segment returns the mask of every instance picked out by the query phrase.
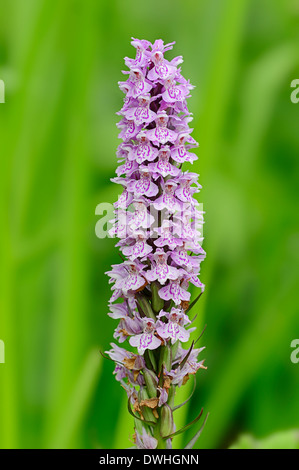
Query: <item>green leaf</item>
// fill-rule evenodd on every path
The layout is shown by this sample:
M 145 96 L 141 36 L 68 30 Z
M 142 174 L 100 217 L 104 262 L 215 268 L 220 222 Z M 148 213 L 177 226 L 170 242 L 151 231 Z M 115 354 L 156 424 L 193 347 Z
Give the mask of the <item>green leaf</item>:
M 192 343 L 190 347 L 188 352 L 182 361 L 182 362 L 177 365 L 176 366 L 175 368 L 181 367 L 179 368 L 182 369 L 186 363 L 191 353 L 194 346 L 194 341 L 192 341 Z
M 189 401 L 192 397 L 195 391 L 196 387 L 196 376 L 197 375 L 193 374 L 194 382 L 193 389 L 190 395 L 185 401 L 178 405 L 172 408 L 173 410 L 174 411 L 182 407 L 189 402 Z
M 189 306 L 186 311 L 186 314 L 195 306 L 201 296 L 202 296 L 203 292 L 200 292 L 200 293 L 196 298 Z
M 184 448 L 185 449 L 192 449 L 196 443 L 202 432 L 204 428 L 209 415 L 209 412 L 206 416 L 204 421 L 201 427 L 194 436 Z
M 171 437 L 173 437 L 182 433 L 188 429 L 200 419 L 203 413 L 203 408 L 202 408 L 199 414 L 193 421 L 189 423 L 179 430 L 165 437 L 165 439 L 167 439 Z

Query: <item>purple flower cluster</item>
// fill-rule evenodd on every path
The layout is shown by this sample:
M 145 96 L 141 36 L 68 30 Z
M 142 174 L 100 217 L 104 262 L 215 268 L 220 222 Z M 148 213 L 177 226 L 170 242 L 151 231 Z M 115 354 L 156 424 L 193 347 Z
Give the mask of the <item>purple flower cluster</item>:
M 171 442 L 170 436 L 175 429 L 172 419 L 174 388 L 185 383 L 189 376 L 205 366 L 196 359 L 201 349 L 183 349 L 180 343 L 187 343 L 194 328 L 190 328 L 191 321 L 187 314 L 190 300 L 189 283 L 204 291 L 204 286 L 199 279 L 200 263 L 205 258 L 200 230 L 204 217 L 193 194 L 199 192 L 198 174 L 181 169 L 184 163 L 192 163 L 198 158 L 191 150 L 198 145 L 191 135 L 192 130 L 189 126 L 192 116 L 188 109 L 186 101 L 193 87 L 181 74 L 182 56 L 177 57 L 169 61 L 164 58 L 164 53 L 172 48 L 174 43 L 164 45 L 163 40 L 156 40 L 152 45 L 149 41 L 133 39 L 132 44 L 136 49 L 136 59 L 125 58 L 127 80 L 118 83 L 125 95 L 124 104 L 119 114 L 122 118 L 118 124 L 122 141 L 117 150 L 118 163 L 117 176 L 111 180 L 123 186 L 123 191 L 115 205 L 115 216 L 110 234 L 121 239 L 116 245 L 120 248 L 124 261 L 112 267 L 108 273 L 113 292 L 110 302 L 110 316 L 120 321 L 113 336 L 120 344 L 128 340 L 130 351 L 114 344 L 108 354 L 116 363 L 115 376 L 126 390 L 135 417 L 136 447 L 160 447 L 162 441 Z

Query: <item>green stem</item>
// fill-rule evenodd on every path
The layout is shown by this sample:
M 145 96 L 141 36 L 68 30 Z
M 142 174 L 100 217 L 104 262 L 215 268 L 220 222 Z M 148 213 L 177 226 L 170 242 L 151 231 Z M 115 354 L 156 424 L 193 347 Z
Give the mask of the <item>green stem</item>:
M 166 441 L 165 439 L 161 437 L 160 432 L 160 419 L 159 419 L 157 424 L 154 429 L 154 437 L 158 440 L 157 449 L 165 449 L 166 447 Z

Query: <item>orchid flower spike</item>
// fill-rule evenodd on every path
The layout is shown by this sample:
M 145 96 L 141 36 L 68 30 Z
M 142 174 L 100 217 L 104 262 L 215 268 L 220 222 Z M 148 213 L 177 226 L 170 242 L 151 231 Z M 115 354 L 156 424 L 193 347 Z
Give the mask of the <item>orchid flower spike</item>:
M 197 174 L 187 170 L 184 166 L 196 161 L 197 157 L 191 150 L 199 145 L 191 135 L 192 130 L 189 126 L 192 116 L 187 107 L 187 100 L 193 87 L 182 75 L 180 65 L 183 61 L 181 56 L 169 60 L 164 57 L 165 53 L 173 48 L 174 43 L 165 44 L 160 38 L 152 44 L 148 41 L 132 38 L 132 45 L 136 50 L 136 58 L 125 58 L 127 80 L 119 82 L 120 90 L 125 93 L 124 105 L 119 113 L 121 119 L 117 126 L 120 130 L 119 137 L 122 141 L 117 149 L 118 167 L 112 181 L 120 185 L 122 193 L 115 205 L 113 226 L 109 233 L 120 238 L 117 245 L 121 249 L 123 262 L 113 266 L 108 273 L 112 290 L 108 315 L 119 322 L 113 336 L 123 347 L 111 342 L 112 349 L 106 352 L 115 363 L 115 378 L 127 392 L 129 412 L 134 418 L 134 437 L 135 447 L 141 449 L 171 448 L 173 436 L 180 431 L 175 426 L 173 412 L 179 405 L 173 405 L 177 388 L 182 386 L 201 369 L 205 369 L 204 361 L 197 358 L 204 348 L 195 348 L 191 336 L 194 330 L 189 314 L 196 301 L 190 302 L 190 283 L 204 292 L 204 285 L 199 278 L 201 261 L 205 258 L 202 242 L 203 213 L 198 210 L 198 203 L 194 196 L 200 191 Z M 192 447 L 200 433 L 200 429 L 186 448 Z

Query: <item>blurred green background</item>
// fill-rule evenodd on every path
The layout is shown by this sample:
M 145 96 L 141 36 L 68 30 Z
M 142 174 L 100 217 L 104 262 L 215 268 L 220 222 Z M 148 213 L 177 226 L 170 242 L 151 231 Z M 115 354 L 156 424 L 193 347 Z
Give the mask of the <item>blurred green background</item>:
M 127 448 L 133 423 L 127 412 L 125 393 L 112 377 L 113 363 L 101 359 L 98 351 L 108 349 L 116 323 L 106 315 L 110 292 L 105 271 L 119 260 L 114 239 L 97 239 L 93 230 L 99 217 L 94 214 L 97 203 L 116 201 L 119 188 L 110 182 L 116 167 L 115 151 L 118 144 L 115 112 L 121 108 L 123 96 L 116 83 L 122 79 L 123 56 L 134 56 L 135 51 L 130 44 L 131 36 L 151 40 L 177 41 L 175 48 L 167 56 L 184 55 L 183 73 L 196 87 L 188 104 L 194 115 L 194 137 L 200 142 L 199 159 L 192 169 L 199 172 L 203 189 L 199 196 L 206 212 L 205 246 L 208 256 L 202 267 L 202 279 L 207 288 L 198 305 L 197 327 L 208 326 L 201 341 L 208 370 L 200 373 L 195 394 L 190 405 L 176 412 L 178 427 L 194 417 L 201 405 L 211 414 L 197 446 L 205 448 L 229 447 L 245 432 L 258 438 L 299 427 L 299 366 L 290 362 L 290 342 L 299 335 L 298 294 L 299 290 L 298 267 L 299 250 L 298 195 L 299 106 L 290 102 L 291 81 L 299 77 L 299 2 L 294 0 L 200 0 L 135 2 L 131 0 L 0 0 L 0 77 L 6 84 L 6 104 L 0 104 L 0 338 L 5 342 L 6 364 L 0 364 L 0 447 Z M 189 435 L 176 437 L 175 446 L 181 447 Z M 191 387 L 188 383 L 180 394 L 186 396 Z

